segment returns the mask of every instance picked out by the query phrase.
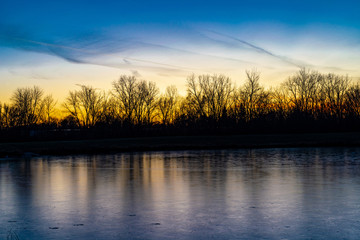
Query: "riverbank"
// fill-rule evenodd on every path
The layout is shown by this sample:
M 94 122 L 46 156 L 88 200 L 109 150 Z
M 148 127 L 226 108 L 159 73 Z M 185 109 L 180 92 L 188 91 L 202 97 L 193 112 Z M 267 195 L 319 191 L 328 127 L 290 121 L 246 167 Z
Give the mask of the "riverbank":
M 260 134 L 244 135 L 222 136 L 180 136 L 158 137 L 128 138 L 83 140 L 69 141 L 27 142 L 5 143 L 0 143 L 0 158 L 45 155 L 93 154 L 139 151 L 181 150 L 204 149 L 219 149 L 242 148 L 263 148 L 286 147 L 339 147 L 343 146 L 356 147 L 360 146 L 360 132 L 351 133 L 347 132 L 345 133 L 325 133 L 291 134 Z

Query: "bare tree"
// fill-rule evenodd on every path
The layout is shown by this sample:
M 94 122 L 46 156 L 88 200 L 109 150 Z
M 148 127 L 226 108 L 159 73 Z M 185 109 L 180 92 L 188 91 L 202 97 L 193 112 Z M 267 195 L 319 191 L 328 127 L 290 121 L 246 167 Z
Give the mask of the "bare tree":
M 351 117 L 359 117 L 360 115 L 360 85 L 358 84 L 351 86 L 346 93 L 345 102 L 345 107 L 347 114 Z
M 100 92 L 96 89 L 90 86 L 80 85 L 81 89 L 77 91 L 72 92 L 70 91 L 68 96 L 64 104 L 65 109 L 70 115 L 74 117 L 80 126 L 88 127 L 93 126 L 100 120 L 103 108 L 104 94 Z
M 196 80 L 196 76 L 193 74 L 187 78 L 187 96 L 186 98 L 188 102 L 189 102 L 193 109 L 192 110 L 196 116 L 200 117 L 200 118 L 205 116 L 205 99 L 203 91 L 199 84 Z
M 319 91 L 320 83 L 322 79 L 322 75 L 315 71 L 311 71 L 304 68 L 301 68 L 298 73 L 294 76 L 289 78 L 283 85 L 284 88 L 288 90 L 289 96 L 296 110 L 304 112 L 309 112 L 313 111 L 316 107 L 318 103 L 318 95 Z
M 150 124 L 153 120 L 154 114 L 156 107 L 157 98 L 159 90 L 154 82 L 149 82 L 144 80 L 140 81 L 134 76 L 130 76 L 122 75 L 118 81 L 113 82 L 113 96 L 115 97 L 122 112 L 119 112 L 119 116 L 125 120 L 133 124 Z
M 2 111 L 1 115 L 2 123 L 3 127 L 7 128 L 15 126 L 16 116 L 17 116 L 15 108 L 11 106 L 10 105 L 5 103 L 2 107 Z
M 238 96 L 237 105 L 242 105 L 245 111 L 245 119 L 248 121 L 255 117 L 255 115 L 263 113 L 270 101 L 269 95 L 260 84 L 259 79 L 260 81 L 260 74 L 257 70 L 248 71 L 247 69 L 246 74 L 247 78 L 245 83 L 238 91 Z
M 49 95 L 47 95 L 43 100 L 42 105 L 43 103 L 43 108 L 44 122 L 49 123 L 51 122 L 55 109 L 55 107 L 57 103 L 57 100 L 56 102 L 51 94 Z
M 209 117 L 215 120 L 219 120 L 229 107 L 231 99 L 231 95 L 233 92 L 233 88 L 231 80 L 227 77 L 223 75 L 201 75 L 197 77 L 197 82 L 195 75 L 191 75 L 187 80 L 187 93 L 188 91 L 187 99 L 194 107 L 194 109 L 199 117 Z
M 117 100 L 119 107 L 119 108 L 123 111 L 119 113 L 119 117 L 123 118 L 131 123 L 134 123 L 134 113 L 138 96 L 137 83 L 138 82 L 135 76 L 129 76 L 124 75 L 120 76 L 119 80 L 113 82 L 113 94 Z
M 81 117 L 79 112 L 80 110 L 80 104 L 78 99 L 78 95 L 76 91 L 70 91 L 68 96 L 63 104 L 64 107 L 67 113 L 73 118 L 74 118 L 78 126 L 82 126 L 82 122 Z
M 144 121 L 145 123 L 150 124 L 153 120 L 154 114 L 157 106 L 156 104 L 158 99 L 159 90 L 154 82 L 148 82 L 144 84 L 145 88 L 143 89 L 144 93 L 143 95 L 144 99 L 144 114 L 145 112 Z
M 160 116 L 161 122 L 166 125 L 168 125 L 173 121 L 175 117 L 176 105 L 178 102 L 178 98 L 179 98 L 178 94 L 177 89 L 176 87 L 172 85 L 173 86 L 168 86 L 166 89 L 165 94 L 161 95 L 158 101 L 158 105 Z
M 103 105 L 102 109 L 103 109 L 101 117 L 101 122 L 105 123 L 106 124 L 111 124 L 117 121 L 119 116 L 118 111 L 117 100 L 110 94 L 105 94 L 104 97 Z
M 335 115 L 339 119 L 343 117 L 344 105 L 346 96 L 346 92 L 348 91 L 350 85 L 350 81 L 348 76 L 342 76 L 333 74 L 329 73 L 331 74 L 324 75 L 321 82 L 321 87 L 319 96 L 321 96 L 321 102 L 322 108 L 329 112 L 331 115 Z
M 12 104 L 15 109 L 17 114 L 15 124 L 20 126 L 36 124 L 39 120 L 41 115 L 43 104 L 42 106 L 42 102 L 43 90 L 36 86 L 30 88 L 29 87 L 25 88 L 18 88 L 13 94 L 12 99 L 11 97 Z
M 104 98 L 104 94 L 93 88 L 93 87 L 81 85 L 81 90 L 77 93 L 79 93 L 78 96 L 81 104 L 84 111 L 83 118 L 85 121 L 85 126 L 92 126 L 96 124 L 100 117 L 102 113 L 103 102 Z
M 136 94 L 134 108 L 134 120 L 135 118 L 137 124 L 148 124 L 152 122 L 154 115 L 155 110 L 156 108 L 156 104 L 157 98 L 159 91 L 154 82 L 148 82 L 144 80 L 140 81 L 136 84 Z
M 273 108 L 276 113 L 278 118 L 286 119 L 289 109 L 290 102 L 287 96 L 286 90 L 284 88 L 278 87 L 272 91 L 272 98 Z

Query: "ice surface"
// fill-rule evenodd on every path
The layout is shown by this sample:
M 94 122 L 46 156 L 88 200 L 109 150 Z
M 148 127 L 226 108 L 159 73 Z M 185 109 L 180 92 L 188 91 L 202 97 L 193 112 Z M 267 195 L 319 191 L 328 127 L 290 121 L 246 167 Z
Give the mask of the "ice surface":
M 14 233 L 20 239 L 203 239 L 358 239 L 360 235 L 360 148 L 299 148 L 289 149 L 227 150 L 221 151 L 183 151 L 84 156 L 37 158 L 29 160 L 0 161 L 0 239 L 6 239 Z

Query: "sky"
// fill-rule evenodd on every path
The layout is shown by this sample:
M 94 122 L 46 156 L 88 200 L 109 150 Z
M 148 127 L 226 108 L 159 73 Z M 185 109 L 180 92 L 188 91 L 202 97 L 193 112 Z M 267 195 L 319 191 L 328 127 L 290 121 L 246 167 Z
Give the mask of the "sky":
M 41 87 L 60 101 L 80 84 L 89 85 L 106 90 L 111 89 L 111 83 L 124 74 L 156 82 L 162 91 L 168 85 L 176 85 L 181 93 L 185 93 L 186 77 L 192 74 L 226 74 L 239 86 L 245 82 L 245 70 L 258 70 L 261 74 L 261 81 L 265 87 L 276 86 L 298 71 L 300 66 L 326 73 L 348 74 L 354 81 L 360 80 L 360 1 L 313 1 L 271 1 L 267 0 L 237 1 L 197 1 L 193 0 L 171 1 L 146 1 L 132 0 L 110 1 L 90 1 L 0 0 L 0 102 L 8 101 L 16 88 L 36 85 Z

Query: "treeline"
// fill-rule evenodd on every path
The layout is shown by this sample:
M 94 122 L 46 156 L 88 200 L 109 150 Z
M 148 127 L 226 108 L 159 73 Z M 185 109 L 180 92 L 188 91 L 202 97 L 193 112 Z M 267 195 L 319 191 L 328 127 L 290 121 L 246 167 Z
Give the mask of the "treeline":
M 58 104 L 51 95 L 44 96 L 43 90 L 37 87 L 18 88 L 13 94 L 9 103 L 0 104 L 0 127 L 3 139 L 10 133 L 14 135 L 32 130 L 32 134 L 48 131 L 72 134 L 71 128 L 87 133 L 91 132 L 95 137 L 102 136 L 164 135 L 169 134 L 223 134 L 242 133 L 311 131 L 336 131 L 359 130 L 360 116 L 360 84 L 351 82 L 348 76 L 332 74 L 323 74 L 303 68 L 285 81 L 276 88 L 265 89 L 260 83 L 260 73 L 256 71 L 246 71 L 246 79 L 243 85 L 236 87 L 234 83 L 230 78 L 223 75 L 192 75 L 187 78 L 186 87 L 187 95 L 180 96 L 175 86 L 168 86 L 163 94 L 154 82 L 140 80 L 133 76 L 124 75 L 112 83 L 112 89 L 106 92 L 90 86 L 80 85 L 78 89 L 70 92 L 63 103 Z M 59 111 L 55 106 L 61 106 Z

